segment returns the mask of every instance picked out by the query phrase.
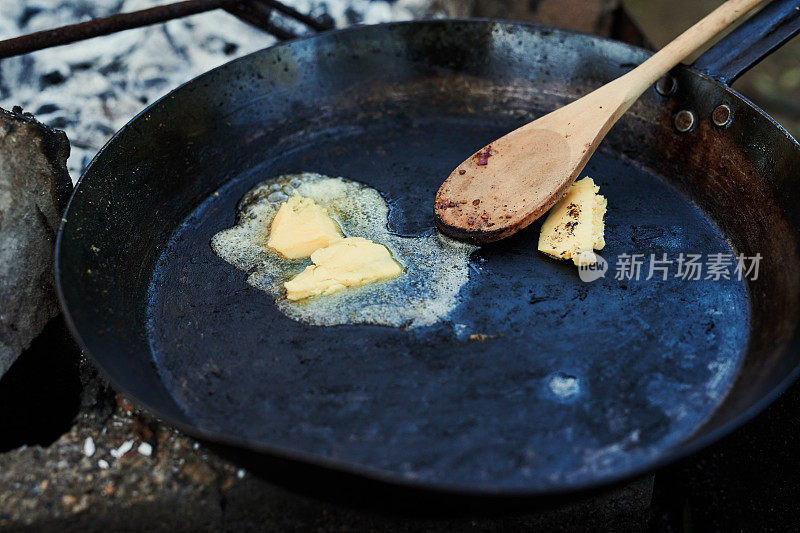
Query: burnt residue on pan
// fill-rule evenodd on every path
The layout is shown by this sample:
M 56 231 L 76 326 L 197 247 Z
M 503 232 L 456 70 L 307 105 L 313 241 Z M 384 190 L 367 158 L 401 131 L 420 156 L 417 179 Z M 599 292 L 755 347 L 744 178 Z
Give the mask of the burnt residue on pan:
M 518 236 L 472 254 L 470 278 L 447 322 L 409 332 L 397 328 L 369 326 L 314 327 L 286 319 L 263 293 L 246 286 L 245 275 L 215 256 L 207 243 L 217 231 L 229 227 L 237 200 L 258 181 L 300 168 L 313 168 L 344 175 L 382 191 L 390 207 L 389 230 L 402 235 L 423 235 L 431 229 L 430 199 L 441 179 L 471 146 L 482 144 L 512 127 L 516 118 L 493 113 L 488 101 L 473 114 L 454 117 L 427 106 L 407 106 L 410 98 L 382 99 L 352 96 L 351 104 L 343 103 L 331 122 L 347 121 L 349 104 L 363 112 L 358 127 L 304 141 L 296 139 L 272 147 L 262 164 L 233 179 L 201 205 L 179 229 L 160 257 L 149 293 L 151 345 L 166 384 L 191 417 L 203 427 L 384 472 L 408 481 L 454 484 L 486 489 L 576 484 L 623 469 L 634 469 L 691 435 L 726 395 L 742 359 L 749 327 L 745 284 L 736 280 L 687 282 L 674 280 L 615 280 L 616 255 L 630 253 L 730 252 L 729 245 L 712 222 L 683 195 L 651 173 L 610 153 L 597 154 L 587 169 L 616 208 L 607 217 L 609 276 L 590 285 L 580 281 L 573 266 L 545 258 L 537 252 L 538 225 Z M 382 119 L 402 111 L 408 120 L 399 124 Z M 393 96 L 404 94 L 404 84 L 395 83 Z
M 707 426 L 713 428 L 756 399 L 758 389 L 773 387 L 787 375 L 796 362 L 796 358 L 782 358 L 781 348 L 794 336 L 800 313 L 800 266 L 796 220 L 789 217 L 791 206 L 800 200 L 800 188 L 791 177 L 800 171 L 797 143 L 758 110 L 731 97 L 724 86 L 683 70 L 675 72 L 677 90 L 668 97 L 657 96 L 663 103 L 658 119 L 658 129 L 637 115 L 635 105 L 631 118 L 610 139 L 622 151 L 636 139 L 648 139 L 627 156 L 648 168 L 662 168 L 672 176 L 673 183 L 712 216 L 737 252 L 749 257 L 761 254 L 759 277 L 749 283 L 749 297 L 752 313 L 750 354 L 740 375 L 742 388 L 751 394 L 730 395 Z M 689 132 L 679 132 L 674 124 L 676 115 L 683 110 L 691 111 L 697 117 L 695 125 Z M 716 126 L 711 119 L 714 112 L 723 103 L 731 108 L 732 121 L 724 127 Z M 784 369 L 776 372 L 776 365 Z

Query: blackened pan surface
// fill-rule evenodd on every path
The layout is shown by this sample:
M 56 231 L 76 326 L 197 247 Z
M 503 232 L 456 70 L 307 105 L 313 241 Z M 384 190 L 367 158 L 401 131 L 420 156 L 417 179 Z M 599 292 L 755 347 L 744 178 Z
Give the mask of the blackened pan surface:
M 215 256 L 208 245 L 213 234 L 234 224 L 235 203 L 256 183 L 282 173 L 311 171 L 358 180 L 381 191 L 391 206 L 390 230 L 403 235 L 421 235 L 433 227 L 431 200 L 443 177 L 474 148 L 626 71 L 646 55 L 616 43 L 529 26 L 472 21 L 390 25 L 332 34 L 260 52 L 203 76 L 154 105 L 119 134 L 92 164 L 75 195 L 61 239 L 60 282 L 74 327 L 99 364 L 122 389 L 177 424 L 207 438 L 312 461 L 400 483 L 478 493 L 532 494 L 595 485 L 640 471 L 677 454 L 720 407 L 740 372 L 757 372 L 764 389 L 719 421 L 719 428 L 755 404 L 797 365 L 783 357 L 780 369 L 748 364 L 760 351 L 784 349 L 793 340 L 791 327 L 761 344 L 752 342 L 751 323 L 763 328 L 766 296 L 750 299 L 744 280 L 679 279 L 672 264 L 669 279 L 647 278 L 651 254 L 676 260 L 680 254 L 752 253 L 753 228 L 726 217 L 709 183 L 728 168 L 700 169 L 692 157 L 695 144 L 670 130 L 672 103 L 648 92 L 586 168 L 608 199 L 606 277 L 588 284 L 580 280 L 573 266 L 545 258 L 535 250 L 540 223 L 506 241 L 472 254 L 470 278 L 449 321 L 412 331 L 376 326 L 313 327 L 292 321 L 276 310 L 270 296 L 245 284 L 245 275 Z M 743 217 L 760 217 L 754 224 L 772 222 L 789 269 L 797 261 L 793 227 L 775 204 L 768 180 L 732 140 L 739 174 L 729 178 L 741 191 L 752 187 L 763 193 L 762 206 L 742 206 Z M 616 279 L 621 254 L 642 254 L 645 260 L 639 279 Z M 766 269 L 764 293 L 780 295 L 796 281 L 789 272 Z M 797 320 L 794 297 L 786 294 L 773 322 Z M 471 333 L 487 335 L 486 341 L 470 340 Z

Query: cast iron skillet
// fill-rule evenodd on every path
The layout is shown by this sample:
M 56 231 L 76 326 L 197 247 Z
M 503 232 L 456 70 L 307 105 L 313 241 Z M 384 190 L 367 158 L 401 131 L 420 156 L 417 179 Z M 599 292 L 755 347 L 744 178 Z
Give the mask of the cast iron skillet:
M 258 182 L 280 174 L 308 170 L 361 181 L 381 190 L 391 207 L 390 230 L 409 236 L 433 231 L 432 200 L 447 172 L 478 146 L 617 77 L 646 58 L 649 53 L 621 43 L 537 25 L 479 20 L 412 22 L 343 30 L 276 46 L 229 63 L 177 89 L 136 117 L 104 147 L 79 181 L 58 236 L 56 269 L 61 301 L 74 335 L 115 387 L 164 420 L 272 476 L 308 487 L 320 479 L 363 480 L 364 486 L 401 487 L 422 493 L 502 498 L 522 498 L 569 493 L 631 478 L 699 449 L 746 421 L 776 397 L 798 374 L 800 146 L 783 128 L 725 84 L 798 30 L 792 2 L 777 2 L 704 57 L 704 66 L 718 77 L 687 68 L 675 69 L 676 90 L 665 97 L 650 89 L 615 128 L 586 169 L 608 199 L 606 278 L 582 283 L 573 266 L 545 258 L 536 251 L 539 223 L 512 238 L 473 253 L 470 278 L 449 321 L 413 331 L 374 326 L 310 327 L 281 316 L 267 295 L 245 284 L 245 275 L 212 254 L 210 236 L 234 223 L 235 203 Z M 684 280 L 673 277 L 646 280 L 650 253 L 676 261 L 680 253 L 762 255 L 758 279 Z M 644 254 L 641 279 L 615 279 L 620 254 Z M 690 132 L 677 132 L 673 118 L 682 109 L 697 117 Z M 711 112 L 724 103 L 733 113 L 728 126 L 713 126 Z M 469 339 L 470 332 L 493 336 L 483 342 Z M 748 53 L 730 56 L 732 41 Z

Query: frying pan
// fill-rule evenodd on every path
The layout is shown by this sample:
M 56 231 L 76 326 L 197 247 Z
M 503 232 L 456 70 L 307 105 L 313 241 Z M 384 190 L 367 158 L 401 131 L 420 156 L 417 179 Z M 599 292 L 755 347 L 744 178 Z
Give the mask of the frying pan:
M 800 146 L 781 126 L 727 84 L 799 29 L 794 2 L 774 2 L 700 59 L 694 68 L 675 68 L 672 80 L 648 91 L 613 130 L 586 168 L 608 199 L 606 276 L 590 283 L 581 281 L 572 265 L 548 259 L 537 252 L 538 225 L 472 254 L 470 276 L 448 321 L 411 330 L 370 325 L 318 327 L 296 322 L 278 312 L 270 296 L 245 284 L 245 275 L 214 255 L 208 242 L 215 233 L 234 224 L 236 204 L 253 185 L 280 174 L 311 171 L 358 180 L 379 190 L 390 205 L 390 230 L 405 236 L 433 232 L 432 200 L 441 181 L 466 153 L 622 74 L 649 56 L 647 51 L 613 41 L 533 24 L 480 20 L 438 20 L 352 28 L 275 46 L 226 64 L 178 88 L 134 118 L 100 152 L 78 182 L 58 236 L 56 266 L 61 302 L 74 335 L 112 384 L 158 417 L 269 476 L 309 487 L 325 478 L 422 493 L 480 498 L 538 498 L 600 487 L 646 473 L 699 449 L 738 427 L 772 401 L 797 376 L 800 267 Z M 647 262 L 639 279 L 616 278 L 624 253 L 677 260 L 680 253 L 762 255 L 757 279 L 686 280 L 675 277 L 646 279 Z M 730 122 L 711 119 L 721 104 L 730 111 Z

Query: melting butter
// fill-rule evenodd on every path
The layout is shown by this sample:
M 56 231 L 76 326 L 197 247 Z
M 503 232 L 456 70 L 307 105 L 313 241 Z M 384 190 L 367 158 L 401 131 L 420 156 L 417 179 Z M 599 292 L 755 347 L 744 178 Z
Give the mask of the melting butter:
M 321 295 L 329 295 L 346 288 L 355 287 L 395 278 L 401 275 L 402 269 L 385 246 L 360 237 L 350 237 L 334 241 L 329 246 L 318 249 L 311 254 L 311 260 L 313 264 L 285 284 L 286 295 L 289 300 L 296 300 Z
M 460 303 L 460 291 L 469 279 L 469 256 L 477 247 L 449 239 L 432 229 L 417 236 L 399 236 L 388 231 L 389 206 L 377 190 L 344 178 L 333 178 L 313 173 L 282 176 L 260 183 L 245 195 L 238 205 L 236 226 L 217 233 L 210 244 L 217 255 L 237 268 L 248 273 L 247 283 L 271 295 L 278 309 L 292 319 L 314 325 L 373 324 L 413 329 L 444 321 Z M 326 253 L 311 252 L 311 258 L 289 258 L 277 249 L 268 246 L 270 230 L 282 206 L 295 195 L 311 200 L 331 218 L 346 238 L 329 242 Z M 352 283 L 347 290 L 329 290 L 338 284 L 334 281 L 313 298 L 299 296 L 305 292 L 312 293 L 305 284 L 310 279 L 309 268 L 342 268 L 349 251 L 340 247 L 363 241 L 350 239 L 362 239 L 379 248 L 368 247 L 371 266 L 368 275 L 338 272 L 340 282 Z M 370 277 L 380 282 L 362 282 Z
M 303 197 L 295 193 L 281 205 L 271 224 L 267 246 L 289 259 L 296 259 L 308 257 L 316 250 L 328 246 L 331 242 L 342 238 L 343 236 L 338 225 L 328 214 L 326 209 L 318 204 L 312 199 Z
M 572 260 L 577 266 L 586 266 L 596 262 L 593 250 L 601 250 L 605 247 L 604 232 L 604 217 L 607 207 L 607 201 L 603 196 L 598 194 L 599 188 L 589 176 L 573 184 L 565 195 L 550 211 L 542 226 L 537 248 L 542 252 L 559 259 Z

